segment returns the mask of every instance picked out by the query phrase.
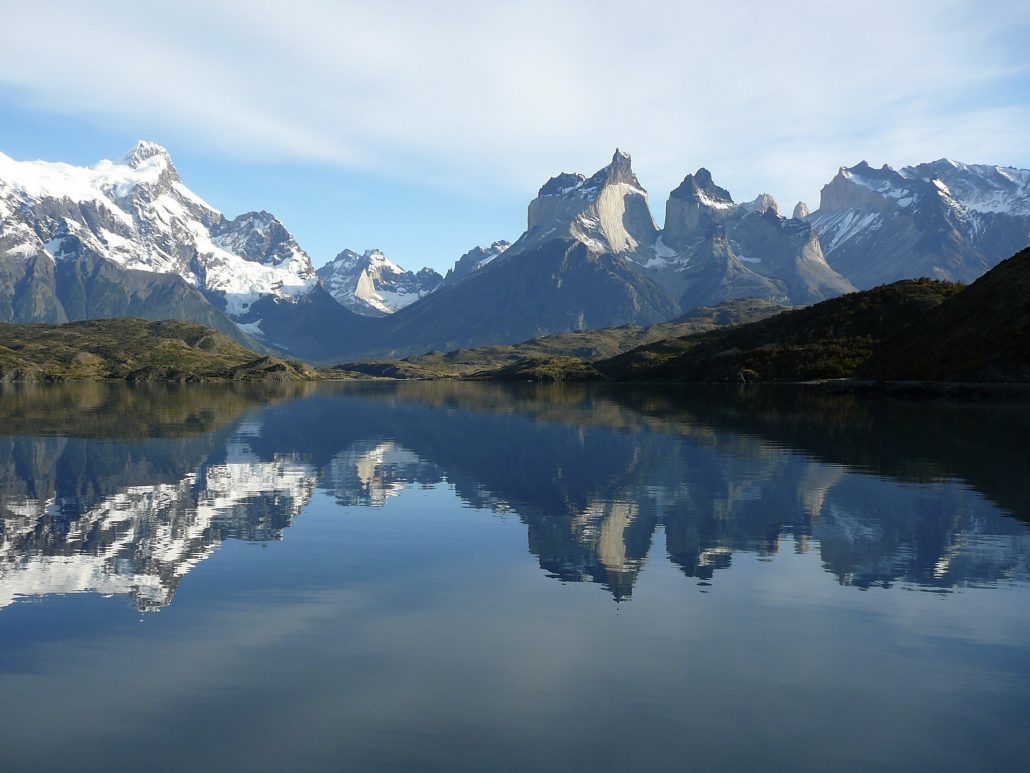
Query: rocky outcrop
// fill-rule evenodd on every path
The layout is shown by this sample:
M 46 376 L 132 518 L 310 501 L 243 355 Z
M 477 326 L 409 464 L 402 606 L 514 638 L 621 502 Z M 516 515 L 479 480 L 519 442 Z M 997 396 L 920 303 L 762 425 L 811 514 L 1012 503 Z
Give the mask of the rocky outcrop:
M 658 235 L 647 201 L 647 195 L 632 169 L 630 155 L 617 149 L 611 163 L 588 178 L 582 175 L 566 173 L 550 179 L 541 189 L 529 206 L 527 231 L 515 245 L 520 249 L 552 239 L 572 238 L 582 242 L 595 252 L 605 252 L 621 255 L 637 255 L 652 248 Z
M 662 233 L 662 242 L 665 247 L 674 250 L 684 249 L 697 241 L 710 235 L 716 226 L 721 224 L 739 210 L 729 192 L 714 183 L 710 171 L 701 167 L 694 175 L 688 174 L 677 188 L 671 192 L 666 205 L 665 227 Z
M 505 252 L 511 245 L 508 241 L 499 240 L 488 246 L 478 246 L 462 255 L 451 269 L 449 269 L 444 277 L 444 284 L 450 284 L 483 268 Z

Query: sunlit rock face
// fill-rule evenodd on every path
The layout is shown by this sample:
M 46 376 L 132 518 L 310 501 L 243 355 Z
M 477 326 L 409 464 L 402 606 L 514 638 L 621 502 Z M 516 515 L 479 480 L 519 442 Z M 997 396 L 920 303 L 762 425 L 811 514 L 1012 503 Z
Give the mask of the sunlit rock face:
M 537 196 L 529 205 L 527 230 L 519 247 L 551 238 L 570 237 L 585 243 L 592 251 L 627 255 L 652 250 L 658 233 L 647 203 L 647 195 L 632 169 L 630 155 L 617 149 L 611 163 L 588 178 L 580 174 L 562 174 L 549 180 L 539 191 Z

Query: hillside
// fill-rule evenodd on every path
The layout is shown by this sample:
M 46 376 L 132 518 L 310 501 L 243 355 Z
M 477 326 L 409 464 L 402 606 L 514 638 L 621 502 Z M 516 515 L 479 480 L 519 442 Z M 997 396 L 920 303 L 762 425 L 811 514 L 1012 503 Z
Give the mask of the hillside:
M 58 325 L 24 325 L 0 324 L 0 381 L 128 380 L 139 381 L 268 380 L 276 381 L 309 380 L 321 377 L 319 371 L 298 362 L 260 356 L 213 329 L 197 324 L 178 321 L 153 322 L 135 318 L 123 318 L 111 320 L 94 320 Z
M 686 381 L 690 382 L 799 381 L 852 376 L 869 359 L 878 343 L 902 328 L 920 321 L 925 313 L 959 292 L 961 285 L 946 282 L 924 279 L 903 281 L 825 301 L 803 309 L 787 311 L 760 322 L 653 343 L 592 364 L 606 378 L 619 381 Z
M 609 358 L 644 344 L 764 319 L 785 309 L 782 305 L 758 299 L 739 299 L 725 302 L 712 307 L 697 308 L 671 321 L 648 326 L 630 325 L 548 335 L 515 344 L 460 349 L 449 352 L 434 352 L 398 360 L 380 360 L 340 365 L 340 369 L 376 376 L 407 379 L 461 378 L 484 372 L 507 368 L 524 359 L 539 361 L 549 358 L 580 358 L 587 361 Z
M 337 360 L 348 357 L 407 355 L 432 350 L 509 343 L 548 333 L 601 328 L 625 323 L 652 324 L 673 318 L 679 310 L 663 290 L 629 262 L 611 253 L 594 252 L 581 242 L 568 239 L 553 239 L 518 252 L 515 246 L 484 269 L 451 286 L 445 287 L 380 320 L 367 339 L 352 339 L 343 344 Z
M 919 325 L 888 338 L 859 372 L 860 377 L 873 379 L 968 382 L 1030 382 L 1030 249 L 1026 249 L 1001 263 L 967 288 L 928 313 Z

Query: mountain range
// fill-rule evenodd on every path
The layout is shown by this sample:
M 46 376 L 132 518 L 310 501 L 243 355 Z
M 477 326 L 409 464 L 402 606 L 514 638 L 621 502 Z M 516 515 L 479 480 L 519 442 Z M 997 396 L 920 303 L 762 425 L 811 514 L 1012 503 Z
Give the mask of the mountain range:
M 922 276 L 968 283 L 1030 242 L 1030 171 L 941 160 L 900 169 L 844 166 L 822 190 L 819 208 L 812 212 L 800 201 L 787 218 L 769 193 L 740 204 L 703 168 L 687 175 L 666 201 L 664 227 L 659 229 L 627 153 L 617 150 L 609 164 L 590 176 L 565 172 L 549 179 L 528 206 L 526 231 L 512 244 L 501 240 L 462 255 L 444 276 L 429 268 L 407 271 L 378 250 L 344 250 L 319 270 L 282 222 L 268 212 L 251 212 L 229 219 L 187 188 L 164 147 L 142 140 L 123 159 L 86 168 L 48 162 L 18 162 L 0 153 L 0 322 L 49 323 L 122 316 L 193 321 L 208 325 L 261 353 L 276 351 L 315 361 L 404 356 L 427 351 L 511 343 L 551 333 L 666 322 L 694 308 L 745 297 L 786 305 L 805 305 L 879 284 Z

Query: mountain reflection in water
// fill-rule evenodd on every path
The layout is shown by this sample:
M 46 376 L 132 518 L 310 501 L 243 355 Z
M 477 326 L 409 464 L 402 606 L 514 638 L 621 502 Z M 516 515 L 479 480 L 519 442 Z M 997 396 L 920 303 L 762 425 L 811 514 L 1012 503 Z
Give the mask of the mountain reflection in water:
M 23 598 L 88 591 L 127 596 L 143 612 L 167 606 L 185 576 L 225 540 L 281 540 L 317 491 L 327 492 L 341 507 L 380 507 L 414 487 L 450 487 L 466 506 L 520 519 L 528 531 L 528 548 L 546 574 L 563 582 L 599 582 L 618 600 L 628 599 L 647 561 L 663 560 L 651 550 L 657 530 L 663 530 L 666 557 L 687 577 L 714 584 L 740 551 L 772 556 L 785 545 L 798 552 L 817 551 L 829 580 L 859 588 L 909 586 L 944 591 L 961 586 L 1024 583 L 1030 578 L 1030 501 L 1022 471 L 1030 470 L 1030 420 L 1024 406 L 862 399 L 786 389 L 679 388 L 674 390 L 401 383 L 258 388 L 193 386 L 142 388 L 98 384 L 4 388 L 0 401 L 0 608 Z

